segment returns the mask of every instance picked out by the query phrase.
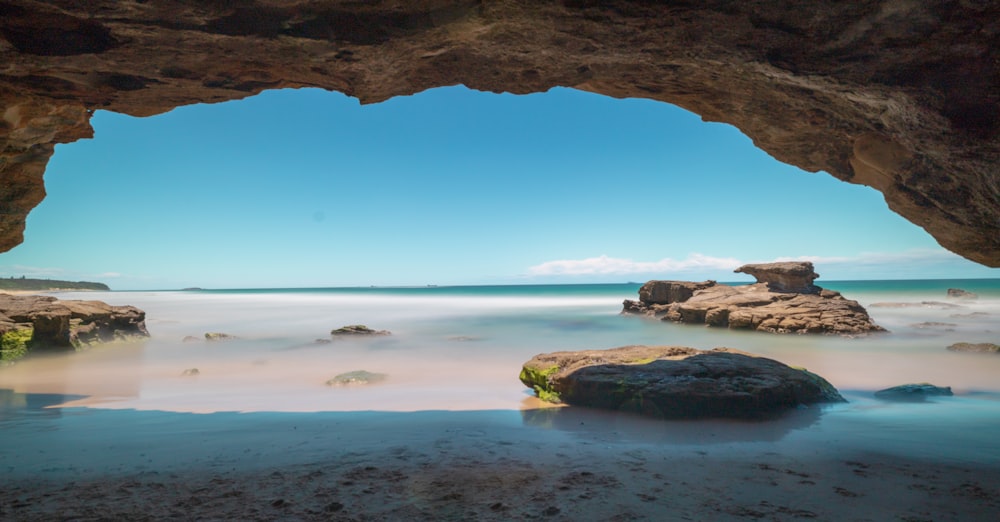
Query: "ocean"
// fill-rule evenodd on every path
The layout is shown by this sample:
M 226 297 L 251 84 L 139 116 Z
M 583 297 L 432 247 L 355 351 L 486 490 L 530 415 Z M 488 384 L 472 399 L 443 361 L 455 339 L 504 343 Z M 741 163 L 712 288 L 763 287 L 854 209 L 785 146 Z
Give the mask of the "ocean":
M 766 356 L 819 373 L 839 389 L 849 402 L 794 414 L 787 423 L 727 431 L 720 441 L 778 430 L 778 439 L 799 432 L 803 441 L 854 440 L 911 456 L 924 451 L 960 461 L 1000 460 L 1000 358 L 997 354 L 952 353 L 945 348 L 955 342 L 1000 342 L 1000 279 L 985 280 L 883 281 L 817 281 L 861 303 L 888 333 L 853 337 L 749 332 L 663 322 L 652 318 L 620 314 L 623 299 L 637 299 L 639 284 L 369 288 L 263 289 L 57 293 L 60 299 L 93 299 L 145 309 L 150 338 L 144 342 L 110 344 L 75 353 L 27 359 L 0 371 L 0 421 L 27 398 L 45 397 L 45 411 L 119 411 L 179 413 L 262 412 L 293 415 L 308 412 L 512 412 L 518 422 L 574 430 L 583 411 L 554 418 L 518 379 L 521 364 L 536 354 L 561 350 L 602 349 L 634 344 L 677 345 L 699 348 L 730 347 Z M 901 384 L 924 382 L 953 387 L 955 395 L 920 404 L 887 403 L 873 398 L 873 391 Z M 386 381 L 368 386 L 328 386 L 324 383 L 339 374 L 359 370 L 386 374 Z M 331 340 L 330 330 L 354 323 L 392 332 L 390 336 Z M 706 424 L 676 424 L 665 437 L 682 437 Z M 978 294 L 978 299 L 948 299 L 947 288 L 960 288 Z M 202 341 L 207 332 L 222 332 L 238 338 L 223 342 Z M 633 433 L 651 433 L 647 426 Z
M 638 316 L 620 315 L 623 299 L 636 299 L 640 284 L 271 289 L 208 290 L 53 294 L 62 299 L 98 299 L 113 304 L 130 304 L 145 310 L 151 338 L 146 342 L 114 344 L 78 353 L 25 361 L 0 371 L 0 388 L 84 396 L 74 404 L 105 408 L 150 409 L 187 412 L 242 411 L 389 411 L 519 409 L 537 406 L 517 377 L 522 363 L 539 353 L 563 350 L 602 349 L 633 344 L 678 345 L 706 349 L 723 346 L 763 355 L 821 374 L 846 394 L 862 394 L 904 383 L 925 382 L 952 387 L 957 394 L 1000 393 L 1000 357 L 946 351 L 955 342 L 1000 342 L 1000 279 L 991 280 L 873 281 L 832 281 L 821 284 L 860 302 L 889 333 L 855 337 L 812 335 L 780 335 L 676 324 Z M 388 375 L 380 385 L 343 388 L 324 385 L 334 375 L 359 369 Z M 332 329 L 357 323 L 393 333 L 389 336 L 328 342 Z M 960 288 L 980 295 L 976 300 L 948 299 L 947 288 Z M 206 332 L 223 332 L 239 339 L 223 342 L 203 342 Z M 898 308 L 881 303 L 927 304 Z M 197 376 L 182 375 L 197 368 Z

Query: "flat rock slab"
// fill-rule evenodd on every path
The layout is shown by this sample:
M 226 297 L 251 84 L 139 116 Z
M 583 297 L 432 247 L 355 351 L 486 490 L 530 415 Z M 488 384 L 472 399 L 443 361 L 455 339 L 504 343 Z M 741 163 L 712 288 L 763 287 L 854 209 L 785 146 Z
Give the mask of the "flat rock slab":
M 78 348 L 111 341 L 144 338 L 149 336 L 145 323 L 145 312 L 133 306 L 114 306 L 100 301 L 62 300 L 50 296 L 28 295 L 12 295 L 0 293 L 0 333 L 6 346 L 13 335 L 21 335 L 22 351 L 71 351 Z
M 523 365 L 519 379 L 543 400 L 604 409 L 634 412 L 660 418 L 761 418 L 803 405 L 845 401 L 836 389 L 822 377 L 801 369 L 796 369 L 774 360 L 727 348 L 718 348 L 706 351 L 688 347 L 635 345 L 612 349 L 558 352 L 537 355 Z

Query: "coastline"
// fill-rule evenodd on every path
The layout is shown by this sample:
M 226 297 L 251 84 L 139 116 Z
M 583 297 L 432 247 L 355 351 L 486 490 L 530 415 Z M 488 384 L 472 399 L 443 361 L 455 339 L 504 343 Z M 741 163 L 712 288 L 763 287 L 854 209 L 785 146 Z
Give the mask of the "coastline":
M 990 338 L 1000 301 L 995 289 L 960 308 L 932 306 L 875 309 L 893 333 L 863 338 L 786 336 L 736 332 L 618 316 L 614 289 L 565 293 L 543 289 L 512 297 L 509 289 L 434 297 L 396 291 L 362 298 L 340 292 L 186 292 L 100 293 L 95 297 L 119 304 L 138 304 L 151 313 L 152 339 L 21 362 L 3 370 L 0 388 L 0 520 L 142 520 L 752 520 L 991 521 L 1000 508 L 999 390 L 995 378 L 1000 358 L 945 351 L 950 341 Z M 517 380 L 515 368 L 532 354 L 563 348 L 610 348 L 619 344 L 661 342 L 674 337 L 696 347 L 733 346 L 806 367 L 832 380 L 850 403 L 804 409 L 767 422 L 664 421 L 570 407 L 542 409 Z M 925 381 L 954 386 L 956 395 L 916 404 L 876 401 L 872 392 L 887 385 Z M 357 322 L 392 330 L 392 336 L 325 343 L 312 341 L 338 326 Z M 359 369 L 389 373 L 390 380 L 375 387 L 331 388 L 323 384 L 332 374 Z M 183 342 L 183 336 L 221 330 L 241 337 L 225 343 Z M 941 299 L 923 292 L 913 297 L 868 293 L 869 301 Z M 953 326 L 924 328 L 927 321 L 951 322 Z M 198 377 L 184 377 L 186 368 L 200 368 Z
M 25 407 L 0 410 L 6 443 L 0 451 L 6 472 L 0 482 L 0 516 L 10 520 L 62 519 L 85 520 L 157 520 L 171 518 L 221 520 L 678 520 L 914 520 L 963 521 L 992 520 L 1000 506 L 1000 460 L 987 456 L 977 463 L 971 450 L 959 460 L 934 452 L 941 440 L 927 446 L 930 453 L 901 454 L 865 441 L 873 426 L 851 433 L 837 429 L 837 411 L 804 410 L 765 424 L 710 421 L 665 423 L 622 414 L 577 409 L 401 413 L 379 412 L 296 414 L 188 414 L 44 407 L 62 397 L 26 396 Z

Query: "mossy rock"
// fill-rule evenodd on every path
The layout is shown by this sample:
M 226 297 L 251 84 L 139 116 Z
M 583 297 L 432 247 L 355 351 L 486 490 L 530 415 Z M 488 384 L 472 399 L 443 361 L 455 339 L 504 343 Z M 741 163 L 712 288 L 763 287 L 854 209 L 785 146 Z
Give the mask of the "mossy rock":
M 239 337 L 224 333 L 216 332 L 210 332 L 204 334 L 205 340 L 211 342 L 228 341 L 235 340 L 239 339 Z
M 391 335 L 391 332 L 384 330 L 374 330 L 365 325 L 348 325 L 330 331 L 332 336 L 380 336 Z
M 386 374 L 370 372 L 363 370 L 359 370 L 338 374 L 324 383 L 328 386 L 345 386 L 375 384 L 383 381 L 388 377 Z
M 540 354 L 524 364 L 519 377 L 542 400 L 572 405 L 631 412 L 659 418 L 764 418 L 801 405 L 845 401 L 838 391 L 823 378 L 806 370 L 793 368 L 774 360 L 726 348 L 705 351 L 686 347 L 656 346 L 629 346 L 608 350 L 592 350 Z
M 15 328 L 7 331 L 0 335 L 0 361 L 5 362 L 12 362 L 24 357 L 30 349 L 34 332 L 33 328 Z

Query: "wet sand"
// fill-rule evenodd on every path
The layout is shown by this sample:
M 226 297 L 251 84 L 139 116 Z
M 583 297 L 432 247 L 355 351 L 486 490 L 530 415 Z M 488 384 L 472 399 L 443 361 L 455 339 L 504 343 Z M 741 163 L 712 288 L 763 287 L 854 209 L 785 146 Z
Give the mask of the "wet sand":
M 803 409 L 771 422 L 661 422 L 620 414 L 572 408 L 453 412 L 235 413 L 199 414 L 47 407 L 67 401 L 67 397 L 5 393 L 0 428 L 5 442 L 0 449 L 0 518 L 7 520 L 712 520 L 962 521 L 995 520 L 1000 508 L 1000 458 L 995 444 L 968 434 L 997 421 L 982 419 L 951 423 L 955 419 L 970 419 L 968 401 L 910 405 L 941 423 L 938 432 L 913 433 L 905 415 L 884 415 L 873 425 L 856 409 L 880 407 L 861 398 L 859 406 Z

